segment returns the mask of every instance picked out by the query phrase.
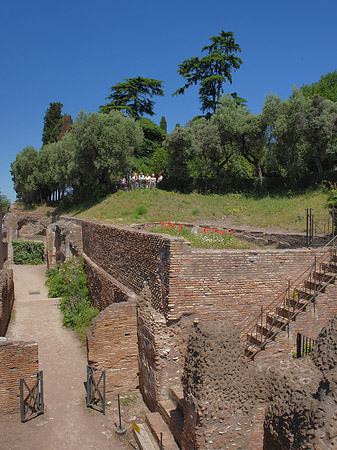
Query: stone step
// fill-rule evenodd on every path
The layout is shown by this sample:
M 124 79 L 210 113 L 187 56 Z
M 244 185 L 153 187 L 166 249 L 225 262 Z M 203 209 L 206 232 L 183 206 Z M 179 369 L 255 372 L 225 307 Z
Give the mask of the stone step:
M 181 445 L 182 438 L 182 434 L 184 423 L 184 415 L 182 411 L 178 408 L 176 406 L 171 399 L 167 399 L 159 402 L 158 405 L 158 410 L 162 417 L 169 427 L 169 428 L 177 442 Z
M 161 434 L 162 432 L 162 441 L 163 447 L 162 445 L 163 450 L 179 450 L 179 448 L 175 441 L 175 440 L 167 425 L 159 412 L 150 413 L 146 414 L 145 418 L 148 425 L 150 429 L 158 444 L 160 444 Z
M 159 446 L 157 442 L 152 434 L 150 429 L 148 425 L 145 423 L 141 423 L 143 424 L 136 424 L 136 427 L 133 427 L 133 434 L 139 448 L 139 450 L 159 450 Z
M 170 399 L 172 400 L 176 407 L 182 410 L 183 412 L 184 406 L 184 399 L 183 388 L 180 384 L 180 386 L 177 386 L 170 388 L 169 395 Z

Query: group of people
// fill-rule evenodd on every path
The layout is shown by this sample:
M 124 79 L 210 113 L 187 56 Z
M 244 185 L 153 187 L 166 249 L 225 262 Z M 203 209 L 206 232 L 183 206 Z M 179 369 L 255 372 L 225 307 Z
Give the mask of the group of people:
M 142 189 L 154 189 L 157 187 L 157 183 L 159 183 L 163 180 L 163 176 L 160 171 L 158 175 L 158 179 L 153 173 L 151 177 L 148 172 L 146 176 L 141 171 L 139 175 L 135 172 L 129 176 L 129 180 L 126 179 L 126 177 L 122 176 L 120 182 L 120 189 L 124 190 L 141 188 Z

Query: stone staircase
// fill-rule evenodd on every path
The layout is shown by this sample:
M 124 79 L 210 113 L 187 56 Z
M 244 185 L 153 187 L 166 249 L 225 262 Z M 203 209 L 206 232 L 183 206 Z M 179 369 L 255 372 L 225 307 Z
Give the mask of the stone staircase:
M 184 402 L 182 388 L 179 387 L 170 389 L 170 398 L 160 401 L 158 405 L 158 411 L 146 414 L 145 417 L 146 422 L 143 427 L 154 437 L 155 445 L 155 450 L 159 449 L 166 450 L 179 450 L 179 445 L 181 445 L 181 438 L 184 424 L 183 403 Z M 147 450 L 148 447 L 139 447 Z
M 246 356 L 250 359 L 254 359 L 255 355 L 266 347 L 270 343 L 275 340 L 277 336 L 280 332 L 289 331 L 290 326 L 299 314 L 306 310 L 307 306 L 311 304 L 316 304 L 318 295 L 324 291 L 328 285 L 335 283 L 337 274 L 337 243 L 335 238 L 330 244 L 319 256 L 315 256 L 314 261 L 293 283 L 288 282 L 288 287 L 279 294 L 265 307 L 261 307 L 261 312 L 258 318 L 254 319 L 242 328 L 241 334 L 244 344 Z

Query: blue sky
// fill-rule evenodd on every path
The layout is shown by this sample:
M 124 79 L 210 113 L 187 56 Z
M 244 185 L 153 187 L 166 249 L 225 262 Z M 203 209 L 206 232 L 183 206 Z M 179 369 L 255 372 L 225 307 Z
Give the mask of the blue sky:
M 51 102 L 63 102 L 63 112 L 75 118 L 81 108 L 87 112 L 96 111 L 110 93 L 109 88 L 116 83 L 138 75 L 164 81 L 165 97 L 155 99 L 155 123 L 164 115 L 168 123 L 168 131 L 172 131 L 176 123 L 184 124 L 200 113 L 197 88 L 189 88 L 183 96 L 171 96 L 185 82 L 177 73 L 178 65 L 184 60 L 201 54 L 202 47 L 209 44 L 209 38 L 219 34 L 221 30 L 232 31 L 242 50 L 240 56 L 243 61 L 241 68 L 233 74 L 233 84 L 225 86 L 226 94 L 235 91 L 247 100 L 247 104 L 253 113 L 260 113 L 267 92 L 277 93 L 283 100 L 289 96 L 293 85 L 310 84 L 319 80 L 320 76 L 337 69 L 337 31 L 336 27 L 337 5 L 336 0 L 291 0 L 276 1 L 270 0 L 205 1 L 193 0 L 168 1 L 72 0 L 52 2 L 44 0 L 2 0 L 0 13 L 1 82 L 0 87 L 0 191 L 11 199 L 15 199 L 10 173 L 10 164 L 25 146 L 30 145 L 40 149 L 44 115 Z

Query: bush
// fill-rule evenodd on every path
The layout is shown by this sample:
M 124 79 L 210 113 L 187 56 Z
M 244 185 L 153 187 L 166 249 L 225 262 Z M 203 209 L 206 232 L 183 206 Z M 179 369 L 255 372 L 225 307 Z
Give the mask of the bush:
M 14 264 L 39 264 L 43 263 L 44 249 L 44 242 L 26 241 L 15 239 L 12 242 L 14 254 Z
M 99 309 L 92 306 L 87 285 L 87 278 L 84 269 L 84 262 L 82 258 L 71 258 L 61 265 L 59 265 L 47 271 L 47 279 L 46 283 L 49 287 L 49 297 L 62 297 L 60 308 L 64 314 L 63 325 L 74 330 L 84 342 L 86 330 L 90 325 L 93 318 L 99 313 Z

